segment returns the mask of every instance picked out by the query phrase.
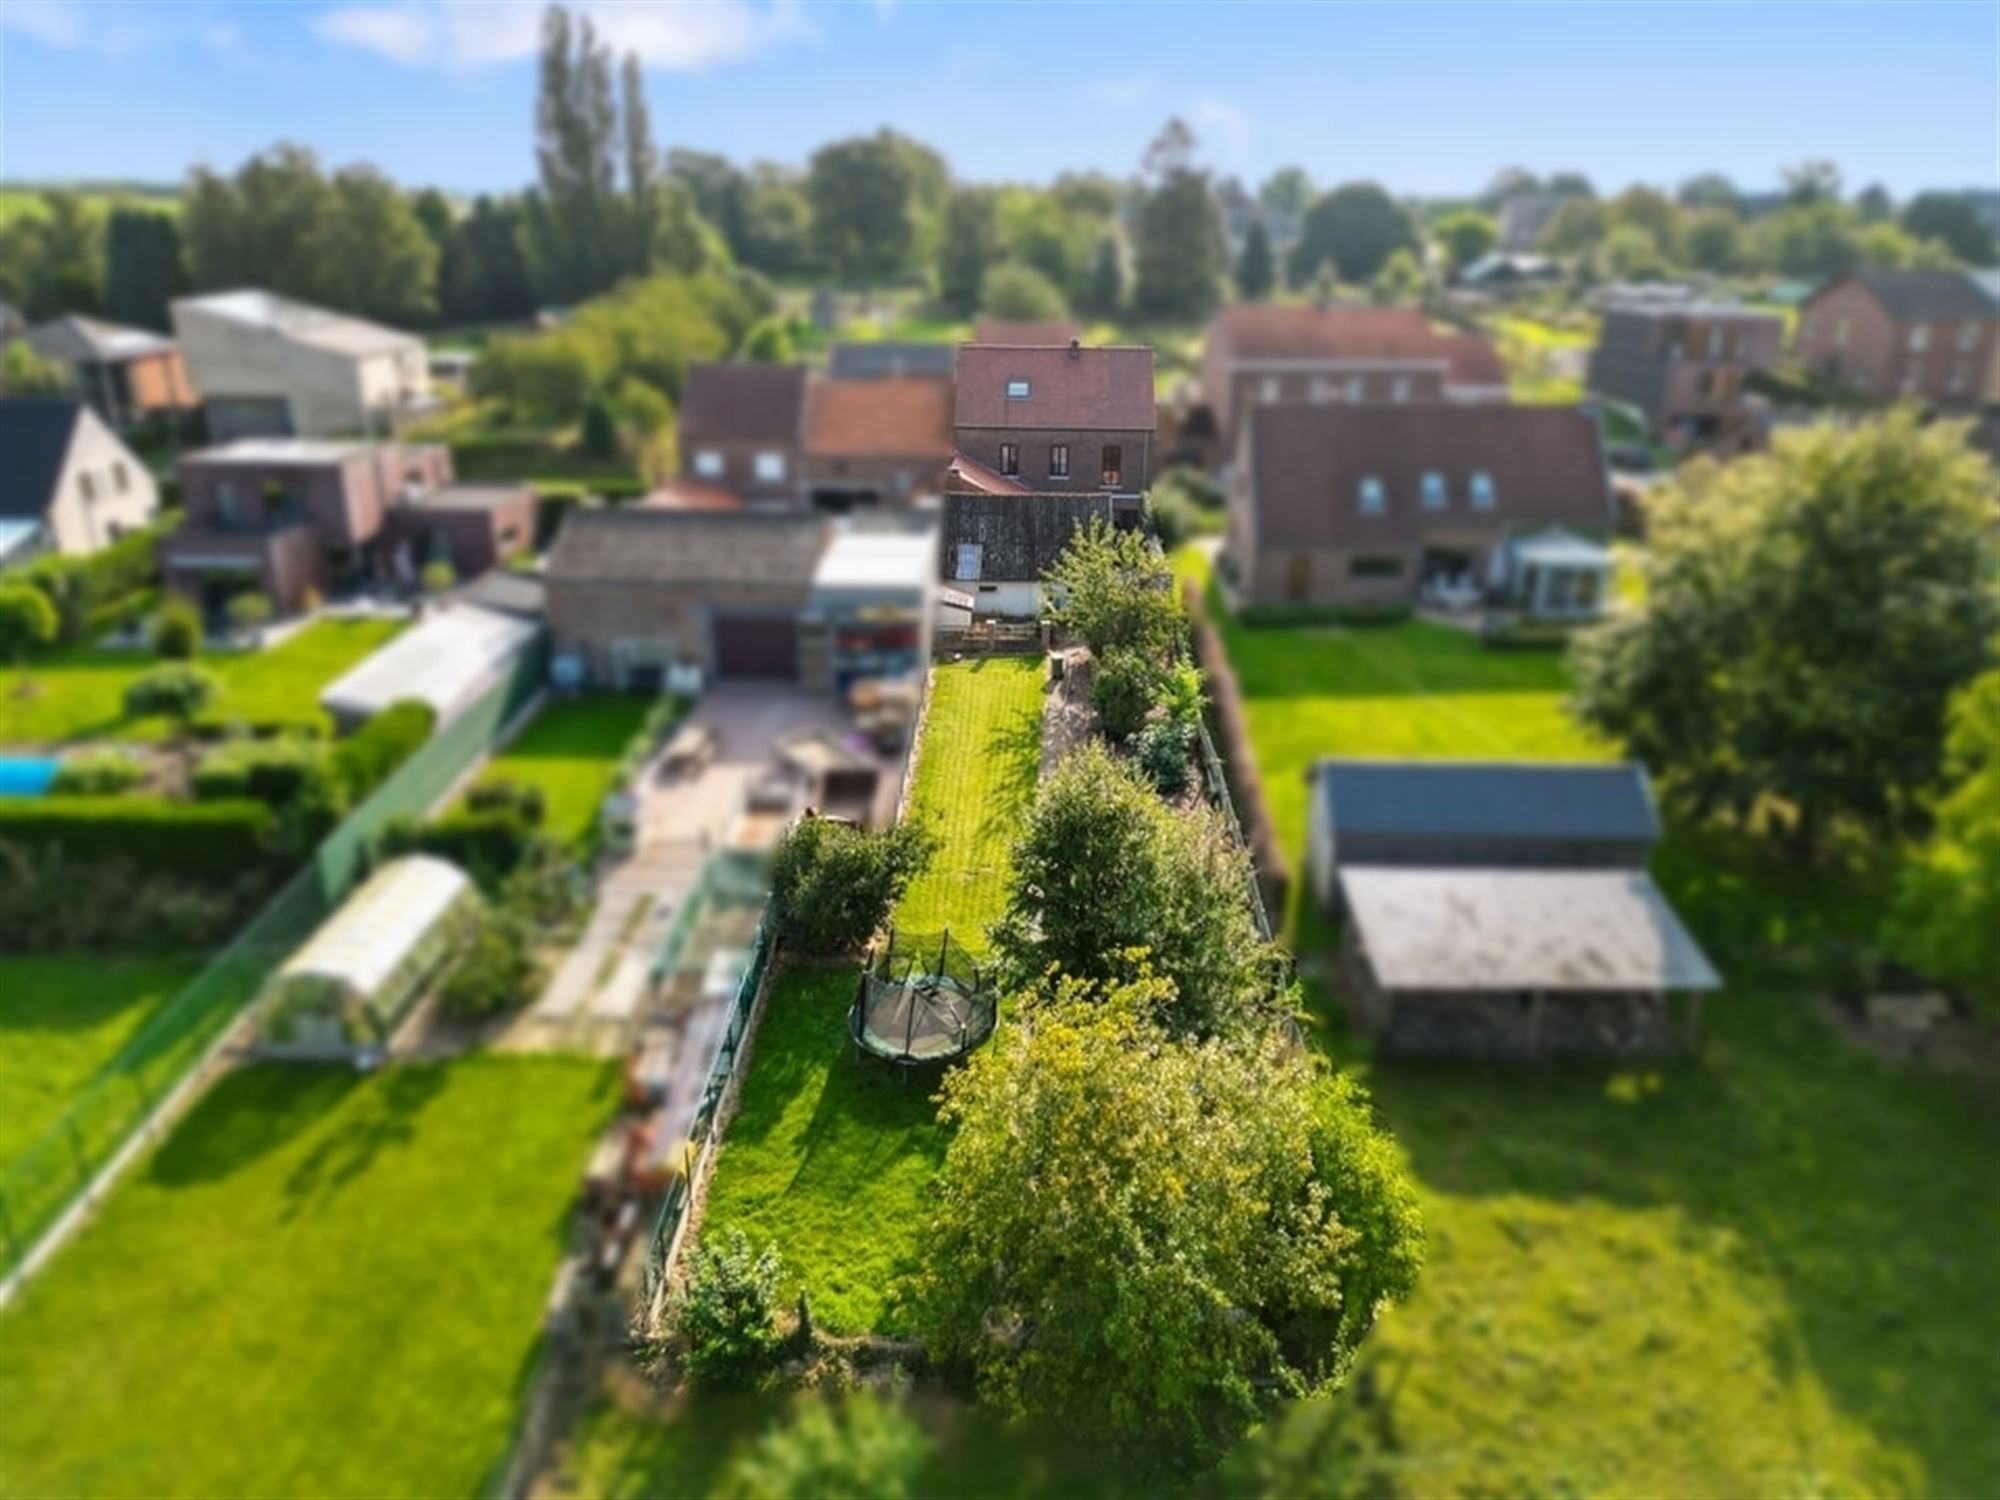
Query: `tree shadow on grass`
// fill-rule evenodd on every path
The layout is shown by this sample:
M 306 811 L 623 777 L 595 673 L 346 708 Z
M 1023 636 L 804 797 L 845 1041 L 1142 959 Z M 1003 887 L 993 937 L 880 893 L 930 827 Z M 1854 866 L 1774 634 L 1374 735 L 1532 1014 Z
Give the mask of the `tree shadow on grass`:
M 1011 845 L 1020 819 L 1031 804 L 1038 784 L 1041 747 L 1041 710 L 1039 701 L 1033 706 L 1008 714 L 995 723 L 982 750 L 995 774 L 991 802 L 979 827 L 981 842 L 997 839 Z
M 1773 1370 L 1808 1363 L 1832 1401 L 1885 1443 L 1919 1456 L 1930 1493 L 1977 1493 L 2000 1464 L 2000 1434 L 1992 1424 L 1993 1348 L 2000 1347 L 2000 1274 L 1990 1248 L 2000 1237 L 2000 1196 L 1993 1184 L 1990 1145 L 2000 1132 L 2000 1112 L 1967 1081 L 1895 1069 L 1844 1045 L 1803 995 L 1738 988 L 1710 999 L 1711 1036 L 1703 1059 L 1656 1067 L 1577 1064 L 1521 1070 L 1474 1065 L 1377 1064 L 1370 1080 L 1377 1105 L 1431 1192 L 1469 1199 L 1522 1197 L 1564 1204 L 1592 1200 L 1638 1211 L 1669 1206 L 1712 1233 L 1703 1240 L 1750 1278 L 1782 1290 L 1784 1306 L 1768 1337 Z M 1631 1295 L 1644 1295 L 1637 1266 Z
M 365 1174 L 382 1150 L 411 1143 L 417 1136 L 417 1115 L 443 1092 L 448 1080 L 443 1064 L 403 1064 L 390 1067 L 377 1081 L 366 1118 L 356 1120 L 319 1141 L 291 1172 L 284 1185 L 289 1219 L 310 1208 L 319 1197 L 336 1192 L 347 1183 Z
M 218 1181 L 240 1171 L 319 1123 L 364 1081 L 348 1070 L 308 1070 L 269 1064 L 235 1069 L 219 1079 L 176 1127 L 152 1159 L 148 1179 L 170 1188 Z

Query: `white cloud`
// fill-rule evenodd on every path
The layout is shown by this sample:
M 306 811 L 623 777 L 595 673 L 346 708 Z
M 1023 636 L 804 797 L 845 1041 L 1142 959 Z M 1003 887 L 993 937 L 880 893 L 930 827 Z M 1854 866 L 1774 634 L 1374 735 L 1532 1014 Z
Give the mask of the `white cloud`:
M 1213 96 L 1202 96 L 1191 105 L 1190 113 L 1195 122 L 1227 135 L 1240 136 L 1248 132 L 1250 122 L 1248 114 L 1238 106 L 1224 99 Z
M 315 33 L 327 40 L 368 50 L 403 65 L 470 70 L 533 56 L 539 45 L 542 21 L 541 0 L 501 3 L 456 3 L 452 0 L 389 0 L 385 3 L 345 5 L 318 14 L 310 23 Z M 697 4 L 621 4 L 600 0 L 576 7 L 617 54 L 635 53 L 645 65 L 670 71 L 695 72 L 745 58 L 766 48 L 813 34 L 801 7 L 792 0 L 718 0 Z
M 27 36 L 48 46 L 68 49 L 82 43 L 84 31 L 80 7 L 57 0 L 8 0 L 0 6 L 0 28 Z
M 247 63 L 252 58 L 240 29 L 232 23 L 214 19 L 202 9 L 141 4 L 87 3 L 82 0 L 0 0 L 0 28 L 31 38 L 54 49 L 81 51 L 117 58 L 145 57 L 166 49 L 190 43 L 230 62 Z

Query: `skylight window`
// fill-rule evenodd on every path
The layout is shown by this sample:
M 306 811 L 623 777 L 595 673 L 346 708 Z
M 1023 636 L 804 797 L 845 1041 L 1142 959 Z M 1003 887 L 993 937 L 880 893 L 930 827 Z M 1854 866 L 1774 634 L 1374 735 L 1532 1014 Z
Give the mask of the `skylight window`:
M 1030 397 L 1031 389 L 1029 380 L 1025 378 L 1009 379 L 1006 388 L 1006 398 L 1010 400 L 1024 400 Z
M 1364 515 L 1381 515 L 1385 507 L 1384 487 L 1381 480 L 1373 475 L 1361 478 L 1359 485 L 1359 512 Z

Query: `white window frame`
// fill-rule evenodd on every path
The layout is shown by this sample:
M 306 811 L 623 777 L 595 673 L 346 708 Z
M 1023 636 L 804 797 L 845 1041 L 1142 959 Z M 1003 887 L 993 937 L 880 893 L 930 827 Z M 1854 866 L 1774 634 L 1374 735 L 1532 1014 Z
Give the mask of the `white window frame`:
M 1426 471 L 1422 478 L 1422 503 L 1424 509 L 1434 511 L 1448 508 L 1449 500 L 1447 483 L 1444 474 L 1438 471 Z
M 697 477 L 705 479 L 718 479 L 722 477 L 726 468 L 724 456 L 720 451 L 711 449 L 700 449 L 694 455 L 694 471 Z
M 1365 396 L 1365 378 L 1359 375 L 1349 376 L 1346 385 L 1346 400 L 1350 403 L 1359 403 L 1363 401 Z
M 959 543 L 956 548 L 954 571 L 954 581 L 980 581 L 983 558 L 983 546 L 977 543 Z
M 1007 400 L 1026 400 L 1031 398 L 1032 389 L 1030 380 L 1026 378 L 1011 378 L 1007 381 L 1005 394 Z
M 1489 511 L 1495 508 L 1496 502 L 1495 486 L 1488 471 L 1475 471 L 1470 477 L 1468 490 L 1471 508 L 1478 511 Z
M 782 482 L 786 476 L 785 456 L 782 452 L 771 450 L 757 452 L 754 461 L 754 473 L 757 480 L 764 483 Z
M 1261 379 L 1258 399 L 1266 405 L 1278 402 L 1281 395 L 1281 382 L 1278 376 L 1266 376 Z
M 1316 376 L 1311 379 L 1309 390 L 1311 402 L 1325 404 L 1333 400 L 1333 384 L 1327 377 Z
M 1378 476 L 1368 475 L 1361 478 L 1358 485 L 1357 504 L 1358 514 L 1380 516 L 1386 513 L 1386 496 L 1383 482 Z

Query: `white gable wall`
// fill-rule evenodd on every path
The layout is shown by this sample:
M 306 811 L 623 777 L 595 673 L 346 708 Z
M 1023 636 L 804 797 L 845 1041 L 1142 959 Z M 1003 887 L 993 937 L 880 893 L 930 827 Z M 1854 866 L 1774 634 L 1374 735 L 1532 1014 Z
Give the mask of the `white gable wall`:
M 85 406 L 80 413 L 48 513 L 48 525 L 57 551 L 70 555 L 90 554 L 123 535 L 151 524 L 159 512 L 158 488 L 152 475 L 93 410 Z

